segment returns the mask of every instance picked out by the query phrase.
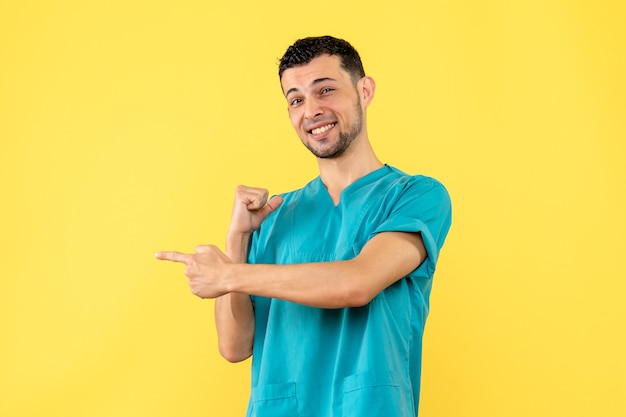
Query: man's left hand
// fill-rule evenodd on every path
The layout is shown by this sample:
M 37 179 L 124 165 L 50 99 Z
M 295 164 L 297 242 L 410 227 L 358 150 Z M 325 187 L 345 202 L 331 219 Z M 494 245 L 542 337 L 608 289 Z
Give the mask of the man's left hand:
M 215 298 L 227 293 L 224 283 L 224 272 L 228 265 L 232 263 L 230 260 L 220 249 L 213 245 L 200 245 L 196 249 L 194 254 L 189 254 L 172 251 L 167 251 L 157 252 L 154 256 L 158 259 L 181 263 L 187 265 L 184 273 L 188 278 L 188 283 L 193 294 L 201 298 Z

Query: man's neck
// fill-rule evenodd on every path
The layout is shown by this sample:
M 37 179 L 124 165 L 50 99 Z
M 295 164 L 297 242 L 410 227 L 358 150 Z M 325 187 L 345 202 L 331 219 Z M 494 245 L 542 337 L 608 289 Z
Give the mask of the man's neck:
M 339 203 L 341 194 L 344 189 L 355 181 L 372 172 L 384 166 L 377 158 L 368 142 L 366 146 L 361 149 L 348 149 L 344 154 L 339 157 L 330 159 L 318 159 L 318 164 L 321 178 L 335 204 Z

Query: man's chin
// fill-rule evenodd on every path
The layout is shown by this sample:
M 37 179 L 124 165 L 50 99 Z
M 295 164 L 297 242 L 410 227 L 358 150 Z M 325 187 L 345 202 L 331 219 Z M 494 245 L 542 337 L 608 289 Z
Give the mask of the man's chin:
M 347 148 L 343 147 L 338 147 L 326 149 L 317 149 L 311 146 L 307 146 L 310 152 L 315 156 L 320 159 L 333 159 L 339 157 L 344 153 Z

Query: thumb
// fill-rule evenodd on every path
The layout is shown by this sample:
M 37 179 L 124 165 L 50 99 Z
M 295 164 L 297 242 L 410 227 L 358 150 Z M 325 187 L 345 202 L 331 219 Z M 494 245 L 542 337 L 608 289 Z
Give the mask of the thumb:
M 276 195 L 271 198 L 267 203 L 264 208 L 266 211 L 266 215 L 268 215 L 272 212 L 276 210 L 283 202 L 284 200 L 282 196 L 278 195 Z
M 283 197 L 278 195 L 271 198 L 259 211 L 262 215 L 262 219 L 264 219 L 270 214 L 278 208 L 283 202 Z

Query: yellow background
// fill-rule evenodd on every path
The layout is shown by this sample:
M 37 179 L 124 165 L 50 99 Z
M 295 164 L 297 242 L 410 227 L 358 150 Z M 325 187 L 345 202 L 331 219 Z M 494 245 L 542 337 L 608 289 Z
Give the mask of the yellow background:
M 316 164 L 291 130 L 276 73 L 276 61 L 295 38 L 329 33 L 350 40 L 361 52 L 367 72 L 377 80 L 377 96 L 369 112 L 371 137 L 381 159 L 406 171 L 434 176 L 446 184 L 454 202 L 454 222 L 438 268 L 425 340 L 421 417 L 626 416 L 626 52 L 625 7 L 622 1 L 489 0 L 465 1 L 198 1 L 0 1 L 0 416 L 122 417 L 127 416 L 242 416 L 248 398 L 249 361 L 232 366 L 218 357 L 212 317 L 213 302 L 190 295 L 180 266 L 154 261 L 155 250 L 191 250 L 199 243 L 223 244 L 234 188 L 238 183 L 268 187 L 274 194 L 298 187 L 316 175 Z

